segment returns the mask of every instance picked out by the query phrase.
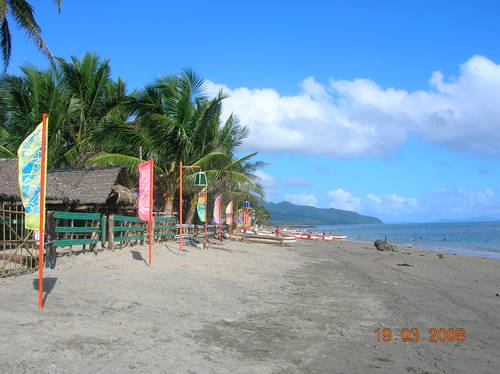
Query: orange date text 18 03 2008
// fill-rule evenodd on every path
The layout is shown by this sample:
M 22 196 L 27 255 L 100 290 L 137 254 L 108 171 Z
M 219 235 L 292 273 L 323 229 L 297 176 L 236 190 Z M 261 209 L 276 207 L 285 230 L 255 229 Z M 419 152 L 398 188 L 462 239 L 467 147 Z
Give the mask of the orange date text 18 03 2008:
M 389 342 L 393 340 L 405 342 L 416 342 L 420 341 L 439 342 L 462 342 L 465 338 L 465 331 L 461 328 L 456 329 L 450 328 L 451 329 L 438 328 L 440 329 L 432 328 L 428 329 L 428 334 L 423 334 L 419 329 L 413 328 L 409 329 L 405 327 L 398 332 L 394 332 L 389 328 L 378 328 L 372 331 L 375 333 L 377 341 Z

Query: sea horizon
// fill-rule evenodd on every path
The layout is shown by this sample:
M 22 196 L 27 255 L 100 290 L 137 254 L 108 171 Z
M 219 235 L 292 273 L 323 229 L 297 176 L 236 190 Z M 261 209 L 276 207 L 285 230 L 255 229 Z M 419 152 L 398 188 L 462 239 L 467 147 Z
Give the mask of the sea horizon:
M 347 240 L 365 242 L 370 242 L 380 239 L 385 239 L 400 246 L 411 248 L 416 248 L 429 251 L 436 251 L 460 255 L 479 257 L 486 257 L 500 259 L 500 221 L 486 221 L 484 222 L 458 222 L 436 223 L 395 223 L 343 225 L 318 225 L 310 230 L 317 232 L 331 232 L 347 236 Z

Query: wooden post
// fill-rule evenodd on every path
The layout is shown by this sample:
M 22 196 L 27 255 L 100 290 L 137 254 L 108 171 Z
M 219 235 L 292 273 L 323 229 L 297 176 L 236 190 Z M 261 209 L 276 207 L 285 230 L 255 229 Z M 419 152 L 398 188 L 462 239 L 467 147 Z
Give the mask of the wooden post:
M 108 248 L 112 250 L 114 250 L 114 219 L 113 215 L 109 215 L 108 218 L 108 242 Z
M 104 214 L 102 214 L 101 217 L 100 221 L 100 225 L 101 233 L 100 232 L 101 237 L 100 238 L 101 246 L 103 249 L 105 244 L 106 238 L 106 218 Z
M 46 250 L 46 261 L 49 267 L 52 268 L 55 266 L 56 258 L 57 257 L 56 248 L 53 244 L 53 241 L 56 240 L 56 233 L 55 229 L 56 225 L 56 221 L 54 217 L 53 212 L 49 211 L 51 212 L 47 212 L 46 235 L 48 240 L 48 244 Z

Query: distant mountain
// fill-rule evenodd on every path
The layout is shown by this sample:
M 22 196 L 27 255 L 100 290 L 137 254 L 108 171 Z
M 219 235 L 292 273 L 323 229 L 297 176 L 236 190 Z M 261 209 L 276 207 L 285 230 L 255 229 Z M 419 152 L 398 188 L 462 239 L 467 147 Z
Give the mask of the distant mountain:
M 361 215 L 355 212 L 336 209 L 333 208 L 325 209 L 308 206 L 297 205 L 284 201 L 280 203 L 272 203 L 264 202 L 264 205 L 271 215 L 270 222 L 276 224 L 291 224 L 314 225 L 352 224 L 364 224 L 383 223 L 379 218 Z

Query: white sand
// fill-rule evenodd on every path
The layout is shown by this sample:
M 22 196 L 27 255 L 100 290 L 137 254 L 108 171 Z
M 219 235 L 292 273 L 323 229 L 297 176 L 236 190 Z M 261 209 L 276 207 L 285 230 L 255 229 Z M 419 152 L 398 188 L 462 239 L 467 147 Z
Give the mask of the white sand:
M 448 255 L 441 259 L 434 253 L 405 249 L 395 253 L 380 253 L 370 246 L 353 243 L 302 242 L 290 248 L 230 242 L 214 246 L 205 251 L 193 248 L 184 256 L 177 256 L 174 243 L 155 246 L 152 268 L 137 256 L 147 257 L 145 247 L 60 258 L 56 270 L 45 270 L 46 286 L 53 285 L 42 311 L 37 308 L 36 274 L 0 280 L 0 373 L 372 373 L 496 373 L 499 365 L 500 319 L 500 261 Z M 417 328 L 428 338 L 428 328 L 464 328 L 464 342 L 377 342 L 373 330 L 379 327 L 391 328 L 395 334 L 402 328 Z M 396 266 L 406 262 L 413 266 Z

